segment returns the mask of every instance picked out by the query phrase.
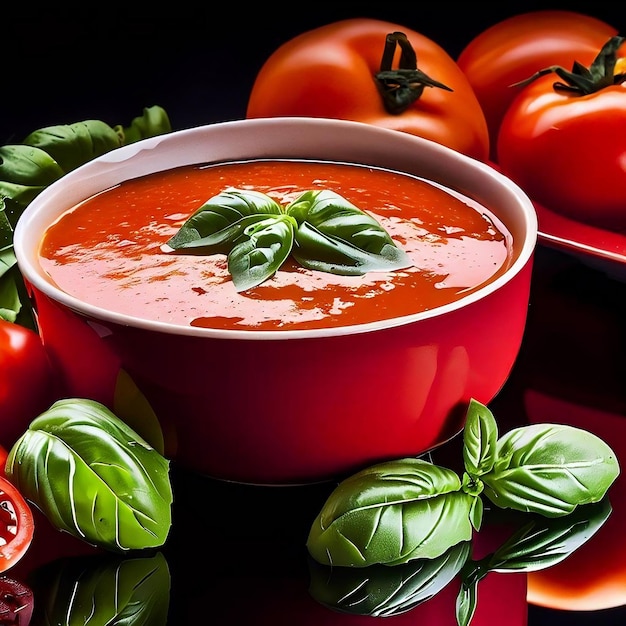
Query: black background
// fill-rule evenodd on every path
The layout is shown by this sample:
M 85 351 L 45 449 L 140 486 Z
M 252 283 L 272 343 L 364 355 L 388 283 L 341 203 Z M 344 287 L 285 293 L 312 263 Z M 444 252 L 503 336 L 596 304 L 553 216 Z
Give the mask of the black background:
M 252 82 L 263 63 L 280 44 L 311 28 L 345 18 L 372 17 L 417 30 L 440 44 L 454 57 L 482 30 L 509 16 L 538 9 L 568 9 L 592 15 L 610 23 L 623 34 L 626 30 L 626 13 L 619 3 L 581 2 L 553 2 L 451 3 L 439 1 L 430 3 L 385 1 L 378 3 L 270 3 L 204 3 L 191 9 L 180 3 L 167 7 L 144 4 L 141 8 L 106 4 L 75 9 L 71 12 L 54 6 L 22 14 L 13 5 L 8 16 L 4 7 L 0 11 L 1 42 L 0 81 L 0 144 L 15 143 L 37 128 L 55 124 L 66 124 L 87 119 L 100 119 L 110 124 L 127 124 L 147 106 L 160 105 L 167 111 L 174 130 L 218 121 L 243 118 Z M 529 626 L 623 623 L 624 608 L 596 613 L 562 613 L 530 606 Z M 505 616 L 494 616 L 494 623 L 506 622 Z
M 158 104 L 168 112 L 174 130 L 217 121 L 244 118 L 247 99 L 256 74 L 266 59 L 279 45 L 306 30 L 341 19 L 355 17 L 379 18 L 419 31 L 437 42 L 456 58 L 465 45 L 485 28 L 513 14 L 548 8 L 575 10 L 603 19 L 622 31 L 626 16 L 619 3 L 579 2 L 504 2 L 497 4 L 433 2 L 325 3 L 231 3 L 201 3 L 192 9 L 177 1 L 167 6 L 94 4 L 69 11 L 54 3 L 20 14 L 19 5 L 0 9 L 0 77 L 0 145 L 20 142 L 29 132 L 47 125 L 67 124 L 88 119 L 100 119 L 112 125 L 127 124 L 147 106 Z

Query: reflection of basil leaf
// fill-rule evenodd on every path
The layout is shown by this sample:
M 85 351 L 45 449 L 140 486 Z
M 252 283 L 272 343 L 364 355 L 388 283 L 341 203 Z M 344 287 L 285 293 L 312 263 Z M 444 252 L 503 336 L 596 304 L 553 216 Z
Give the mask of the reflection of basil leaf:
M 264 219 L 270 214 L 278 215 L 282 212 L 280 206 L 268 196 L 259 192 L 230 189 L 211 198 L 191 215 L 172 238 L 166 244 L 176 250 L 195 248 L 201 249 L 204 254 L 222 253 L 227 254 L 248 225 Z
M 314 559 L 325 565 L 363 567 L 376 564 L 394 565 L 421 558 L 436 558 L 461 541 L 469 541 L 473 533 L 469 517 L 474 498 L 460 490 L 461 481 L 455 472 L 420 459 L 409 458 L 378 464 L 361 471 L 341 482 L 330 495 L 311 527 L 307 542 L 307 548 Z
M 37 624 L 56 624 L 62 626 L 77 626 L 115 624 L 123 624 L 127 626 L 155 626 L 167 624 L 170 596 L 171 579 L 167 561 L 161 553 L 156 553 L 153 557 L 121 558 L 108 555 L 102 556 L 68 558 L 53 562 L 34 572 L 36 601 L 34 616 Z
M 540 515 L 532 515 L 525 518 L 526 523 L 517 531 L 488 558 L 488 566 L 491 571 L 522 571 L 529 572 L 547 568 L 562 561 L 591 538 L 606 521 L 613 510 L 607 497 L 600 501 L 596 503 L 579 506 L 570 514 L 556 518 L 550 518 Z
M 406 253 L 399 249 L 385 230 L 373 217 L 358 208 L 331 190 L 306 191 L 286 208 L 286 212 L 298 221 L 299 227 L 296 232 L 296 243 L 293 254 L 299 263 L 307 268 L 336 274 L 361 275 L 369 271 L 384 270 L 396 270 L 411 266 L 412 262 Z
M 459 626 L 466 626 L 470 623 L 476 608 L 479 582 L 491 572 L 531 572 L 547 568 L 561 562 L 592 537 L 608 518 L 612 510 L 606 496 L 601 502 L 580 506 L 570 514 L 555 518 L 551 518 L 537 514 L 519 517 L 519 528 L 494 552 L 477 561 L 467 560 L 461 571 L 462 583 L 456 601 L 457 622 Z
M 255 287 L 273 275 L 284 262 L 292 250 L 294 235 L 294 229 L 292 221 L 287 215 L 274 216 L 244 228 L 242 239 L 233 248 L 228 256 L 228 268 L 237 291 L 242 291 Z
M 484 494 L 497 506 L 528 512 L 534 512 L 553 517 L 571 513 L 578 505 L 596 502 L 603 498 L 610 486 L 619 474 L 619 466 L 615 453 L 604 441 L 590 432 L 567 425 L 549 424 L 534 424 L 510 430 L 497 441 L 496 461 L 491 471 L 481 476 L 485 486 Z
M 389 567 L 382 565 L 374 565 L 364 568 L 329 567 L 309 560 L 310 582 L 309 591 L 313 598 L 327 607 L 346 613 L 379 617 L 387 617 L 404 613 L 431 598 L 448 585 L 459 572 L 471 554 L 471 542 L 463 541 L 450 548 L 441 555 L 433 559 L 417 559 L 407 563 Z
M 59 400 L 47 411 L 34 420 L 10 451 L 7 461 L 6 473 L 24 496 L 40 508 L 54 526 L 89 542 L 113 551 L 122 551 L 160 546 L 164 543 L 171 525 L 172 490 L 169 478 L 169 462 L 105 407 L 97 402 L 81 399 Z

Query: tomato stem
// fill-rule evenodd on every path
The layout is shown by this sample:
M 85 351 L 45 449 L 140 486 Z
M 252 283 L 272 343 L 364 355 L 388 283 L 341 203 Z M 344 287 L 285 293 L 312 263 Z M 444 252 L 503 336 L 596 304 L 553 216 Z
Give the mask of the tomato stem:
M 571 72 L 560 66 L 552 66 L 542 69 L 523 81 L 516 83 L 511 87 L 524 87 L 540 77 L 554 72 L 562 81 L 558 81 L 553 84 L 554 90 L 565 92 L 580 96 L 595 93 L 607 87 L 620 84 L 626 81 L 626 74 L 620 71 L 622 64 L 618 64 L 617 52 L 624 42 L 626 38 L 621 36 L 614 36 L 607 41 L 589 67 L 587 67 L 576 61 L 573 64 Z
M 404 112 L 407 108 L 421 97 L 425 87 L 437 87 L 449 91 L 453 91 L 449 87 L 433 79 L 417 68 L 417 56 L 405 33 L 399 32 L 387 34 L 379 72 L 374 76 L 386 110 L 389 113 L 396 115 Z M 401 47 L 401 53 L 397 69 L 393 69 L 393 61 L 397 46 Z

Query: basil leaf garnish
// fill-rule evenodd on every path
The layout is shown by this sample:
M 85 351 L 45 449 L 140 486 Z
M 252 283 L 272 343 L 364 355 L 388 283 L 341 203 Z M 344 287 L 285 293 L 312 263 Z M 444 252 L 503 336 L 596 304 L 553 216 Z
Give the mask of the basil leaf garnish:
M 230 252 L 228 256 L 228 268 L 237 291 L 244 291 L 260 284 L 273 275 L 288 257 L 292 249 L 294 238 L 294 229 L 293 220 L 284 214 L 276 217 L 268 218 L 248 226 L 244 230 L 241 239 Z
M 286 208 L 287 213 L 295 218 L 299 225 L 296 235 L 296 245 L 294 249 L 294 256 L 300 264 L 307 268 L 336 274 L 361 275 L 369 271 L 402 269 L 411 266 L 412 262 L 406 253 L 398 248 L 383 227 L 370 215 L 362 211 L 338 194 L 330 190 L 316 190 L 305 192 Z
M 588 431 L 567 425 L 553 424 L 533 424 L 511 430 L 498 440 L 495 462 L 491 471 L 480 476 L 485 486 L 484 494 L 496 505 L 526 512 L 535 512 L 550 517 L 554 517 L 570 513 L 579 505 L 593 503 L 602 499 L 619 474 L 620 470 L 615 453 L 603 440 Z
M 268 196 L 259 192 L 230 189 L 210 198 L 188 218 L 177 232 L 166 244 L 174 250 L 182 250 L 194 248 L 202 249 L 205 254 L 223 253 L 228 254 L 247 226 L 263 220 L 269 215 L 280 215 L 281 206 Z
M 419 558 L 436 558 L 461 541 L 469 541 L 473 535 L 469 516 L 474 498 L 461 490 L 461 481 L 455 472 L 420 459 L 408 458 L 383 463 L 370 467 L 342 481 L 330 495 L 311 527 L 307 541 L 307 547 L 311 556 L 323 565 L 364 567 L 376 564 L 395 565 Z
M 309 564 L 310 581 L 309 592 L 313 598 L 322 604 L 334 610 L 345 613 L 376 617 L 388 617 L 404 613 L 430 599 L 447 586 L 459 572 L 471 554 L 471 541 L 462 541 L 434 559 L 419 559 L 391 567 L 384 565 L 374 565 L 364 568 L 331 567 L 322 565 L 310 559 Z
M 70 398 L 58 401 L 33 421 L 11 450 L 6 463 L 6 473 L 23 495 L 41 509 L 54 526 L 88 542 L 112 551 L 123 551 L 162 546 L 171 527 L 172 490 L 169 477 L 169 461 L 160 454 L 102 404 L 86 399 Z
M 211 198 L 191 215 L 166 245 L 174 251 L 210 254 L 222 253 L 228 255 L 229 269 L 238 292 L 250 289 L 270 278 L 282 265 L 290 254 L 305 268 L 343 275 L 362 275 L 369 271 L 396 270 L 408 267 L 413 264 L 408 255 L 396 246 L 392 238 L 375 219 L 334 192 L 327 190 L 306 191 L 285 208 L 263 193 L 248 190 L 230 189 Z
M 162 553 L 158 552 L 150 557 L 123 558 L 106 555 L 66 558 L 51 562 L 34 572 L 34 588 L 36 599 L 34 616 L 38 624 L 86 625 L 91 624 L 123 624 L 127 626 L 166 625 L 170 599 L 171 578 L 168 564 Z

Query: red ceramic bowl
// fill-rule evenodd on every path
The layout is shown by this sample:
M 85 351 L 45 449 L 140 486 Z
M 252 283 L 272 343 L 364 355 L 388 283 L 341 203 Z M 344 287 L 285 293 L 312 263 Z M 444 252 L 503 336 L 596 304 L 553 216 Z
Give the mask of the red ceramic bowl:
M 518 186 L 489 166 L 419 137 L 355 122 L 298 118 L 276 118 L 221 123 L 171 133 L 117 149 L 71 172 L 42 192 L 21 216 L 14 239 L 19 266 L 29 286 L 43 338 L 57 364 L 67 395 L 89 397 L 108 404 L 157 447 L 164 443 L 164 452 L 182 466 L 217 478 L 260 484 L 292 484 L 337 478 L 380 460 L 424 453 L 459 433 L 470 397 L 488 404 L 506 381 L 518 353 L 526 321 L 532 260 L 537 237 L 537 219 L 531 202 Z M 60 214 L 81 200 L 130 178 L 186 164 L 272 157 L 317 159 L 368 164 L 415 174 L 457 190 L 487 206 L 513 234 L 513 258 L 505 274 L 456 302 L 430 311 L 383 322 L 334 329 L 254 331 L 181 327 L 116 313 L 86 304 L 56 288 L 39 265 L 37 251 L 44 231 Z

